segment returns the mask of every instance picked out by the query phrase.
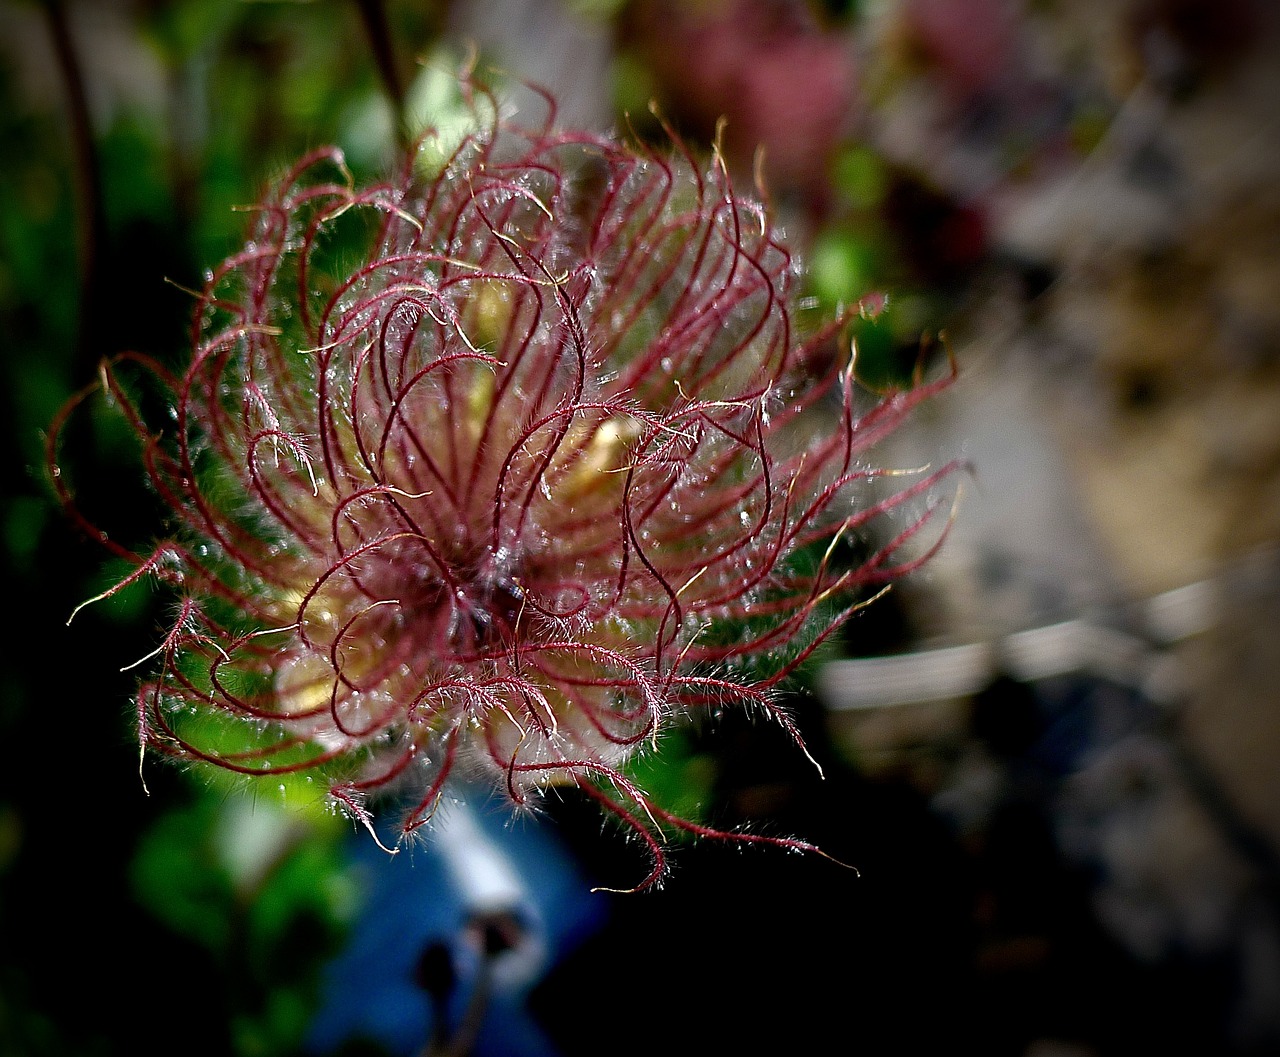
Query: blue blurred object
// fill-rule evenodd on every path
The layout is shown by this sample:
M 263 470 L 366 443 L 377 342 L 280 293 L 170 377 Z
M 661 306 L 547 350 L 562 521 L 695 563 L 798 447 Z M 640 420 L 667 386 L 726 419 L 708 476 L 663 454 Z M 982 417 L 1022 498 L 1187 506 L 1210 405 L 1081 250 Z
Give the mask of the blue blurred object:
M 512 818 L 510 807 L 487 794 L 468 792 L 442 803 L 424 841 L 389 856 L 362 832 L 356 835 L 352 852 L 365 899 L 345 950 L 325 968 L 319 1012 L 310 1032 L 306 1051 L 317 1055 L 332 1054 L 354 1043 L 374 1043 L 393 1055 L 416 1055 L 444 1052 L 513 1057 L 552 1057 L 557 1051 L 525 1007 L 526 995 L 564 955 L 604 923 L 606 906 L 589 892 L 570 855 L 547 826 L 528 814 Z

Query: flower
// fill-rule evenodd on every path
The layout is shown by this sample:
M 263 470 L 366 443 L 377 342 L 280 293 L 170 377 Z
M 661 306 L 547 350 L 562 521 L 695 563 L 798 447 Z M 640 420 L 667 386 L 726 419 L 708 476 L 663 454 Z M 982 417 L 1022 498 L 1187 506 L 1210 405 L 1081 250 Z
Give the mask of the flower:
M 628 758 L 659 743 L 662 728 L 680 714 L 734 703 L 761 709 L 799 738 L 774 690 L 875 589 L 924 559 L 898 557 L 902 543 L 922 531 L 936 506 L 914 509 L 949 467 L 878 498 L 864 454 L 945 380 L 860 406 L 849 357 L 836 354 L 841 320 L 801 335 L 793 307 L 798 272 L 763 206 L 737 197 L 718 159 L 703 170 L 678 142 L 665 153 L 554 126 L 499 120 L 492 98 L 472 92 L 473 127 L 452 152 L 428 136 L 392 181 L 358 189 L 335 148 L 305 156 L 256 207 L 248 244 L 209 276 L 195 306 L 190 362 L 178 373 L 135 353 L 105 363 L 100 384 L 137 433 L 148 481 L 175 518 L 175 531 L 147 555 L 100 535 L 134 570 L 107 594 L 145 576 L 175 587 L 178 610 L 135 701 L 144 747 L 254 776 L 304 772 L 327 780 L 330 798 L 372 830 L 371 793 L 412 793 L 402 833 L 425 824 L 452 776 L 485 777 L 519 803 L 556 782 L 577 785 L 643 838 L 654 862 L 643 888 L 664 874 L 663 829 L 713 832 L 663 811 L 627 773 Z M 894 537 L 859 563 L 836 561 L 839 546 L 885 516 L 899 519 Z M 173 419 L 152 431 L 136 374 L 158 386 Z M 86 527 L 56 462 L 60 420 L 49 444 L 55 487 Z M 803 841 L 734 833 L 733 839 L 808 848 Z

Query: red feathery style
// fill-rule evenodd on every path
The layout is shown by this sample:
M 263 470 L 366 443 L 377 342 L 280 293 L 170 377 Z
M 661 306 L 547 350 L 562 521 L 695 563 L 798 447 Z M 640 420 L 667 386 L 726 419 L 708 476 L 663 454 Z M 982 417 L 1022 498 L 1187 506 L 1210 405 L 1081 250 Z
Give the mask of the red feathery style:
M 174 533 L 147 556 L 113 542 L 77 512 L 55 459 L 63 413 L 49 440 L 54 484 L 73 515 L 135 569 L 120 585 L 155 576 L 177 589 L 179 609 L 136 700 L 142 743 L 162 753 L 255 775 L 323 774 L 333 799 L 372 829 L 368 797 L 378 789 L 414 793 L 402 832 L 424 825 L 451 777 L 486 775 L 518 804 L 555 782 L 576 784 L 643 839 L 654 863 L 644 888 L 664 874 L 663 829 L 714 832 L 665 812 L 627 775 L 626 762 L 678 715 L 736 703 L 762 710 L 798 737 L 774 690 L 872 592 L 924 559 L 899 555 L 938 509 L 932 494 L 949 465 L 882 496 L 866 453 L 947 379 L 869 401 L 857 391 L 849 356 L 837 352 L 847 319 L 801 335 L 792 314 L 798 273 L 764 206 L 737 197 L 718 159 L 704 170 L 679 143 L 667 154 L 589 134 L 499 120 L 491 100 L 473 98 L 478 126 L 444 162 L 414 151 L 396 180 L 357 189 L 334 148 L 304 157 L 256 209 L 248 244 L 208 277 L 193 317 L 191 361 L 180 374 L 132 353 L 104 365 L 100 384 L 136 431 L 149 484 L 177 518 Z M 860 562 L 836 561 L 839 541 L 867 538 L 878 518 L 898 526 Z M 173 416 L 153 432 L 138 396 L 137 374 L 158 383 Z M 717 835 L 807 849 L 802 840 L 737 833 Z

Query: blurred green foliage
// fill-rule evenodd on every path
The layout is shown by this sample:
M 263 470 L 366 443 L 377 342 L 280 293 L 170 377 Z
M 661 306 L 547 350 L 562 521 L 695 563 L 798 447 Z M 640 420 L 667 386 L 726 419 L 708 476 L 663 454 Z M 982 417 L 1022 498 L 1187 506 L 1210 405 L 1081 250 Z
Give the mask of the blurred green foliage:
M 231 987 L 230 1018 L 235 1052 L 246 1056 L 294 1053 L 303 1042 L 314 1006 L 317 965 L 335 951 L 359 904 L 359 893 L 344 851 L 345 822 L 315 809 L 300 813 L 283 793 L 269 798 L 259 790 L 217 795 L 211 792 L 163 815 L 143 837 L 131 865 L 131 882 L 140 902 L 173 931 L 208 952 Z

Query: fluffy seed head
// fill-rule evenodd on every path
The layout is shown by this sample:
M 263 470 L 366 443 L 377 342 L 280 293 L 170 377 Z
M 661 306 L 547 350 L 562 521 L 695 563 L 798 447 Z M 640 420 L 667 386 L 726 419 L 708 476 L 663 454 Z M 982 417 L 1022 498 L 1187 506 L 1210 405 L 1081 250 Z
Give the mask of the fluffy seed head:
M 428 140 L 387 183 L 356 188 L 336 149 L 302 159 L 254 209 L 248 244 L 209 276 L 195 307 L 190 360 L 179 374 L 136 354 L 106 363 L 99 382 L 137 431 L 148 481 L 176 518 L 173 533 L 148 555 L 108 542 L 135 570 L 123 583 L 154 575 L 177 588 L 178 611 L 136 700 L 144 746 L 252 775 L 322 774 L 335 801 L 367 824 L 372 791 L 411 793 L 403 832 L 426 823 L 450 776 L 486 777 L 519 804 L 553 783 L 574 783 L 643 838 L 661 877 L 663 827 L 709 832 L 662 812 L 627 775 L 626 762 L 677 715 L 736 702 L 766 711 L 798 736 L 771 692 L 870 593 L 917 562 L 895 553 L 926 524 L 933 508 L 913 506 L 949 468 L 915 478 L 892 494 L 874 493 L 866 452 L 942 382 L 868 401 L 857 394 L 839 320 L 801 334 L 794 309 L 796 269 L 765 207 L 737 196 L 717 159 L 703 167 L 680 146 L 660 152 L 545 124 L 518 127 L 478 93 L 473 131 L 447 156 Z M 866 539 L 877 518 L 896 524 L 858 563 L 836 560 L 836 541 Z M 157 385 L 173 416 L 152 426 L 139 396 L 138 375 Z M 87 525 L 56 466 L 57 428 L 49 454 L 62 500 Z M 806 847 L 801 841 L 736 834 L 734 838 Z

